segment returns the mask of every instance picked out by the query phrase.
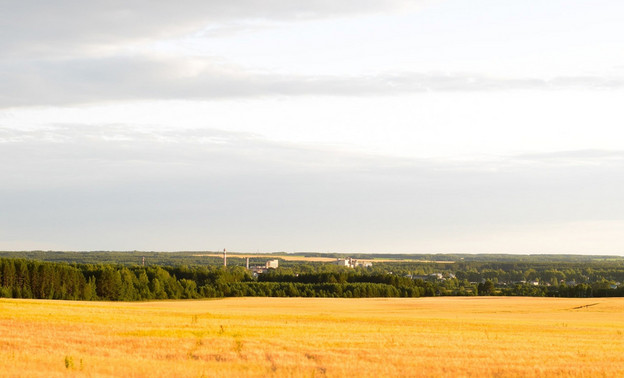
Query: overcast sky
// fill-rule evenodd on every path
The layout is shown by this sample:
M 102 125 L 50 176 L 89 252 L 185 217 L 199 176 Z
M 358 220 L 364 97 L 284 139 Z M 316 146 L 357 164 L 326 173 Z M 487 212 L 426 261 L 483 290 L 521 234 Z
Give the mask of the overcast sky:
M 552 0 L 530 1 L 484 0 L 198 1 L 0 1 L 0 250 L 190 250 L 442 253 L 568 253 L 624 255 L 624 131 L 624 3 L 620 0 Z

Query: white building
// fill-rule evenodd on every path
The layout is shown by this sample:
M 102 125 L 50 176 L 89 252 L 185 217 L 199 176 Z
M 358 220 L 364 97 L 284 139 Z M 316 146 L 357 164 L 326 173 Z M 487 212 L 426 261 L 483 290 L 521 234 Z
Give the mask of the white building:
M 265 267 L 268 269 L 277 269 L 279 264 L 279 260 L 278 259 L 274 259 L 266 262 Z
M 341 259 L 339 258 L 333 263 L 339 266 L 343 266 L 353 268 L 358 267 L 356 266 L 368 267 L 372 266 L 372 262 L 363 260 L 359 260 L 355 259 L 348 257 L 350 258 Z
M 278 259 L 274 259 L 266 262 L 264 266 L 260 265 L 261 266 L 252 266 L 248 268 L 252 271 L 254 277 L 255 277 L 259 274 L 261 274 L 265 273 L 270 269 L 277 269 L 279 265 L 279 261 Z

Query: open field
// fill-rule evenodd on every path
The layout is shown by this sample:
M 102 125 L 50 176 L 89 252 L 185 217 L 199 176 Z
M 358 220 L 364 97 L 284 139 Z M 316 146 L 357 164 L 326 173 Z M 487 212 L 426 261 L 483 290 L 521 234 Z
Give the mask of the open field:
M 471 376 L 624 376 L 624 299 L 568 299 L 489 297 L 467 298 L 444 297 L 408 299 L 239 298 L 218 300 L 117 303 L 1 299 L 0 304 L 0 375 L 6 376 L 243 376 Z
M 336 258 L 332 257 L 309 256 L 289 255 L 254 254 L 232 254 L 228 253 L 227 258 L 239 258 L 243 259 L 248 258 L 281 259 L 285 261 L 329 262 L 336 261 Z M 378 262 L 409 262 L 432 263 L 452 264 L 455 261 L 436 261 L 416 259 L 407 259 L 395 258 L 397 259 L 376 258 L 362 259 L 358 258 L 357 261 Z M 212 254 L 196 254 L 192 256 L 200 257 L 202 256 L 211 257 L 216 257 L 220 258 L 224 255 L 214 253 Z
M 242 258 L 240 259 L 251 258 L 276 259 L 278 258 L 287 261 L 298 261 L 321 262 L 331 262 L 336 260 L 336 258 L 330 257 L 317 257 L 295 256 L 281 255 L 259 254 L 228 254 L 227 257 L 230 258 Z M 197 254 L 193 256 L 218 257 L 220 258 L 224 255 L 220 254 Z

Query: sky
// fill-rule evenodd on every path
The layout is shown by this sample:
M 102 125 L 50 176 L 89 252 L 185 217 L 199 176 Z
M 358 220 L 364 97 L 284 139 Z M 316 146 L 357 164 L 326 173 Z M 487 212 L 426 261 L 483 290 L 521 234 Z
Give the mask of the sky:
M 198 1 L 0 1 L 0 250 L 112 250 L 284 252 L 602 254 L 624 255 L 624 43 L 624 2 L 617 0 L 550 0 L 534 1 L 484 0 Z

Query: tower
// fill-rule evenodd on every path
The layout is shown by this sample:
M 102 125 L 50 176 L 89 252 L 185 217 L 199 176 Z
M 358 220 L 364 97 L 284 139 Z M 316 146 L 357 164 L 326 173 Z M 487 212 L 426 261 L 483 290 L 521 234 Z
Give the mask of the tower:
M 223 252 L 223 264 L 225 268 L 227 265 L 227 259 L 226 250 L 224 247 Z

